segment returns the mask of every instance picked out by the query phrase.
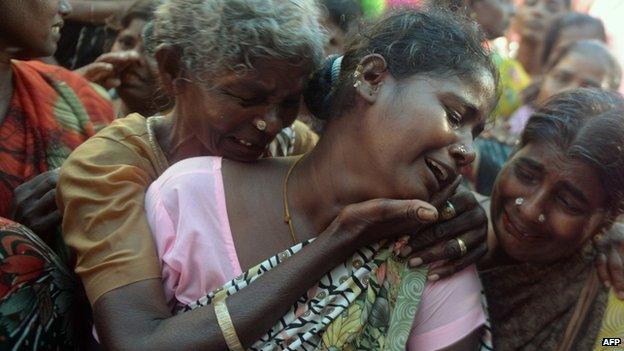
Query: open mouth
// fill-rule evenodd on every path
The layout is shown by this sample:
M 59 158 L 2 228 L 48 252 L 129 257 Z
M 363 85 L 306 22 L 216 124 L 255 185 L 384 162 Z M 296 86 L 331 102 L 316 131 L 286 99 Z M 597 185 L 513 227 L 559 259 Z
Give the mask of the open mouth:
M 440 186 L 441 187 L 449 182 L 450 178 L 449 172 L 447 168 L 439 162 L 428 157 L 425 158 L 425 162 L 436 178 Z
M 61 28 L 62 28 L 64 23 L 62 22 L 58 22 L 52 26 L 52 32 L 55 33 L 60 33 Z
M 259 149 L 260 147 L 255 143 L 249 140 L 243 138 L 239 138 L 232 136 L 228 137 L 233 141 L 243 146 L 253 149 Z
M 506 210 L 503 211 L 503 216 L 502 220 L 504 228 L 508 233 L 515 237 L 519 240 L 524 241 L 536 241 L 540 240 L 544 237 L 538 233 L 537 234 L 532 231 L 518 226 L 514 224 L 514 223 L 510 218 L 510 216 Z

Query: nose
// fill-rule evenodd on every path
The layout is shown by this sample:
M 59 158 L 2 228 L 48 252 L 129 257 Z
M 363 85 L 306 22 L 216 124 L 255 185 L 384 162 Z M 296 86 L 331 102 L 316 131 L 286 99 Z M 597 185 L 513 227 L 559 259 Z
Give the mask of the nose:
M 72 11 L 72 7 L 68 1 L 66 0 L 60 0 L 58 12 L 63 18 L 68 16 Z
M 544 215 L 546 212 L 544 207 L 546 196 L 547 195 L 544 190 L 539 189 L 531 194 L 525 194 L 527 197 L 523 197 L 524 201 L 521 205 L 518 205 L 518 211 L 522 220 L 528 223 L 540 223 L 539 217 Z
M 467 143 L 462 143 L 454 144 L 450 147 L 449 151 L 451 156 L 455 161 L 458 167 L 462 167 L 466 166 L 470 164 L 474 161 L 476 157 L 476 153 L 474 150 L 472 142 Z

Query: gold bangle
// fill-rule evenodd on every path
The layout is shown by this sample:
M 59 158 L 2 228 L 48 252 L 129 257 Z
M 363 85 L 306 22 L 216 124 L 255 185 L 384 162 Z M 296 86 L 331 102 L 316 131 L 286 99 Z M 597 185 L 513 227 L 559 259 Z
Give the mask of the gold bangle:
M 237 335 L 227 307 L 226 303 L 224 299 L 217 301 L 214 305 L 214 307 L 217 319 L 219 325 L 224 338 L 229 350 L 234 351 L 245 351 Z

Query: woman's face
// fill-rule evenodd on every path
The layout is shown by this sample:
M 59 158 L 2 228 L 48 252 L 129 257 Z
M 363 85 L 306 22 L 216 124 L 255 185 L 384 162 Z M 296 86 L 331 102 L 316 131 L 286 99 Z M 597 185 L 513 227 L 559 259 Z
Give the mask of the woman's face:
M 208 155 L 220 156 L 239 161 L 253 161 L 260 157 L 279 131 L 288 126 L 296 119 L 299 108 L 301 95 L 310 72 L 308 68 L 294 66 L 290 63 L 272 60 L 256 62 L 254 68 L 243 75 L 231 72 L 212 80 L 213 88 L 207 89 L 195 83 L 176 103 L 182 104 L 181 108 L 186 111 L 183 122 L 202 144 Z
M 561 92 L 581 87 L 592 87 L 605 89 L 609 89 L 609 74 L 608 63 L 603 59 L 596 59 L 596 55 L 585 55 L 582 53 L 573 51 L 568 54 L 559 61 L 560 62 L 547 72 L 541 85 L 537 100 L 538 105 L 543 103 L 552 96 Z
M 535 41 L 543 41 L 546 32 L 550 24 L 555 17 L 568 11 L 564 0 L 525 0 L 518 8 L 516 15 L 512 24 L 513 28 L 522 38 Z
M 587 239 L 595 233 L 605 219 L 603 208 L 606 200 L 606 195 L 596 170 L 584 162 L 567 157 L 561 152 L 559 147 L 551 144 L 538 143 L 527 145 L 514 154 L 499 174 L 493 190 L 491 207 L 492 221 L 499 244 L 508 256 L 521 262 L 551 262 L 569 255 L 580 249 Z
M 63 18 L 71 12 L 71 7 L 67 0 L 21 0 L 19 1 L 0 1 L 0 42 L 2 46 L 17 49 L 17 58 L 27 59 L 52 55 L 56 51 L 57 43 L 60 38 L 60 30 L 63 25 Z
M 514 15 L 515 11 L 513 0 L 477 0 L 472 2 L 471 9 L 476 17 L 475 19 L 482 28 L 489 40 L 495 39 L 504 35 L 507 30 Z
M 361 139 L 362 149 L 368 154 L 365 167 L 369 171 L 375 172 L 375 178 L 388 180 L 379 184 L 379 194 L 390 198 L 405 198 L 430 199 L 432 195 L 457 178 L 460 168 L 474 161 L 473 139 L 482 129 L 486 118 L 493 104 L 495 87 L 494 81 L 490 73 L 481 70 L 473 77 L 417 75 L 397 81 L 388 73 L 379 89 L 379 96 L 354 127 Z
M 131 109 L 135 106 L 151 106 L 156 94 L 157 85 L 157 64 L 153 59 L 145 55 L 142 37 L 141 35 L 146 21 L 140 18 L 134 18 L 119 32 L 111 49 L 111 52 L 136 51 L 140 56 L 141 60 L 124 68 L 119 74 L 121 83 L 116 89 L 119 95 Z
M 557 39 L 549 56 L 550 58 L 557 57 L 563 48 L 574 42 L 582 40 L 603 40 L 603 34 L 599 27 L 595 25 L 582 25 L 580 26 L 577 25 L 573 26 L 569 26 L 561 30 Z

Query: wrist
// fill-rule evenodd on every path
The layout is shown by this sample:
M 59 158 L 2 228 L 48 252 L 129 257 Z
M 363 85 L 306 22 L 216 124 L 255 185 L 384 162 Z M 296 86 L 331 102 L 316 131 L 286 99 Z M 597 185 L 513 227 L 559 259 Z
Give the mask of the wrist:
M 326 251 L 335 257 L 339 257 L 340 261 L 352 254 L 355 250 L 361 246 L 358 243 L 357 236 L 341 231 L 325 231 L 319 235 L 315 241 L 320 241 L 319 243 L 326 247 Z

